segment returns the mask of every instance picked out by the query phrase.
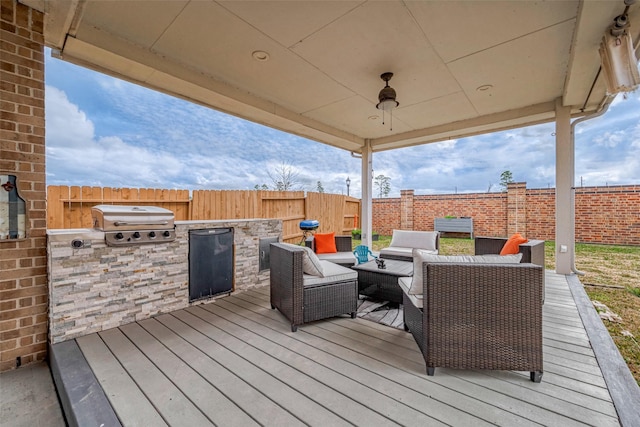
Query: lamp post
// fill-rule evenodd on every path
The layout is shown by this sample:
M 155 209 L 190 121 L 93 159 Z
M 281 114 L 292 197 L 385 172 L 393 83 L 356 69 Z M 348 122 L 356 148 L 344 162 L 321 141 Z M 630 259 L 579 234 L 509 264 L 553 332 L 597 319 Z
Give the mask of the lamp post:
M 348 176 L 346 180 L 347 192 L 347 196 L 351 195 L 350 194 L 349 189 L 351 181 L 349 177 Z

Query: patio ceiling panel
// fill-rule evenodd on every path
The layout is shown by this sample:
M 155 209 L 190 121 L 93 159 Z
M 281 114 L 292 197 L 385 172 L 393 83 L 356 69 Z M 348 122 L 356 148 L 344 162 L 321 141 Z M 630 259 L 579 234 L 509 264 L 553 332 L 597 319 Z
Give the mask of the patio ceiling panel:
M 376 109 L 377 95 L 384 85 L 379 75 L 387 71 L 395 72 L 390 84 L 398 93 L 399 108 L 393 111 L 393 133 L 402 132 L 425 127 L 420 122 L 405 120 L 405 111 L 410 110 L 413 117 L 428 114 L 425 101 L 461 92 L 460 86 L 440 59 L 403 3 L 391 2 L 369 2 L 347 14 L 293 47 L 296 53 L 359 94 L 369 104 L 363 105 L 357 117 L 350 125 L 368 132 L 358 134 L 371 139 L 383 137 L 390 133 L 389 122 L 382 126 L 382 112 Z M 363 129 L 363 120 L 378 115 L 377 126 L 368 125 Z M 306 115 L 316 118 L 316 112 L 312 111 Z M 375 23 L 381 23 L 381 27 L 377 28 Z
M 407 2 L 407 6 L 444 62 L 448 63 L 489 48 L 514 41 L 519 38 L 545 29 L 566 21 L 575 19 L 579 2 L 565 1 L 535 2 L 493 1 L 483 2 L 481 11 L 471 2 Z M 464 43 L 459 39 L 464 37 Z
M 276 42 L 214 2 L 192 2 L 177 17 L 153 46 L 151 50 L 161 56 L 170 58 L 183 63 L 188 67 L 202 72 L 233 87 L 240 88 L 258 97 L 266 99 L 299 114 L 312 109 L 353 96 L 353 92 L 335 81 Z M 259 62 L 252 57 L 253 51 L 266 51 L 270 56 L 269 61 Z M 190 52 L 188 56 L 182 55 L 186 51 Z M 203 24 L 194 26 L 195 21 Z M 233 43 L 223 42 L 232 39 Z
M 366 1 L 285 1 L 267 2 L 245 1 L 222 1 L 218 3 L 248 23 L 269 36 L 284 46 L 290 48 L 365 2 Z
M 382 127 L 382 111 L 377 110 L 371 100 L 363 98 L 359 95 L 339 102 L 329 104 L 307 113 L 306 116 L 319 122 L 326 122 L 331 120 L 336 128 L 352 131 L 358 135 L 377 135 L 384 131 L 389 132 L 389 117 L 388 112 L 385 116 L 386 120 L 386 125 Z M 393 130 L 409 131 L 413 129 L 410 125 L 399 119 L 394 110 L 393 123 Z
M 467 96 L 478 112 L 483 115 L 512 110 L 521 106 L 524 98 L 532 105 L 553 101 L 562 92 L 563 80 L 568 63 L 571 37 L 573 29 L 572 20 L 545 29 L 464 57 L 449 63 L 448 67 L 464 89 Z M 483 85 L 492 85 L 489 89 L 482 91 Z M 508 58 L 509 64 L 505 67 L 505 58 Z
M 381 151 L 453 139 L 521 127 L 524 119 L 529 124 L 539 124 L 553 120 L 554 114 L 553 108 L 555 104 L 554 101 L 502 112 L 461 120 L 457 122 L 446 122 L 440 125 L 389 136 L 375 140 L 375 151 Z
M 67 38 L 64 51 L 53 54 L 62 59 L 126 80 L 209 107 L 214 106 L 218 110 L 298 135 L 319 141 L 350 151 L 357 151 L 363 144 L 363 140 L 356 135 L 333 128 L 323 123 L 302 116 L 277 104 L 263 98 L 259 98 L 247 92 L 214 79 L 196 70 L 192 70 L 131 43 L 126 39 L 114 38 L 110 34 L 95 27 L 87 26 L 82 33 L 83 39 L 72 37 Z
M 562 97 L 574 117 L 596 110 L 604 98 L 604 82 L 596 77 L 600 64 L 597 46 L 613 18 L 624 10 L 624 1 L 450 1 L 446 2 L 410 1 L 289 2 L 177 1 L 113 2 L 20 0 L 45 12 L 45 41 L 62 58 L 247 119 L 358 153 L 370 138 L 372 152 L 539 123 L 555 118 L 555 100 Z M 387 71 L 396 73 L 390 84 L 397 92 L 400 107 L 393 112 L 394 128 L 381 124 L 380 111 L 376 110 L 377 94 L 384 84 L 378 75 Z M 630 10 L 631 32 L 637 41 L 640 19 L 640 5 L 636 3 Z M 269 52 L 270 61 L 258 62 L 250 57 L 254 50 Z M 486 83 L 494 86 L 485 93 L 475 90 Z
M 164 1 L 161 7 L 155 8 L 151 20 L 144 17 L 150 18 L 148 5 L 139 1 L 102 1 L 94 2 L 88 7 L 83 7 L 82 21 L 90 23 L 98 28 L 105 29 L 113 35 L 126 40 L 134 40 L 140 46 L 146 49 L 150 49 L 166 29 L 182 11 L 190 1 L 187 0 Z M 82 25 L 75 35 L 82 39 Z M 113 13 L 118 10 L 127 12 L 115 14 Z
M 461 120 L 473 118 L 478 116 L 477 112 L 463 91 L 455 93 L 433 99 L 403 108 L 401 115 L 402 121 L 407 123 L 414 129 L 430 128 L 430 127 L 447 123 L 449 117 L 456 117 Z M 394 129 L 396 126 L 396 117 L 394 114 Z

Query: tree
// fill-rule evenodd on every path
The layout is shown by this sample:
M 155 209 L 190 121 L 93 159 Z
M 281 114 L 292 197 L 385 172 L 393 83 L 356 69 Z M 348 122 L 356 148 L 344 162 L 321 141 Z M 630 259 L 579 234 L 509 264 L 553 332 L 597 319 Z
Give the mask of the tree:
M 509 183 L 513 183 L 514 182 L 512 173 L 508 170 L 505 171 L 504 170 L 500 176 L 500 185 L 503 189 L 503 191 L 506 191 Z
M 390 183 L 390 178 L 380 174 L 374 178 L 374 184 L 378 190 L 378 197 L 387 197 L 389 193 L 391 188 Z
M 282 163 L 269 172 L 268 170 L 268 175 L 272 181 L 274 189 L 280 191 L 290 191 L 298 187 L 299 187 L 299 175 L 294 169 L 292 165 L 286 163 Z
M 254 187 L 255 190 L 268 190 L 269 188 L 266 184 L 258 185 L 257 183 Z
M 317 192 L 320 193 L 324 193 L 324 189 L 322 184 L 321 181 L 317 181 Z

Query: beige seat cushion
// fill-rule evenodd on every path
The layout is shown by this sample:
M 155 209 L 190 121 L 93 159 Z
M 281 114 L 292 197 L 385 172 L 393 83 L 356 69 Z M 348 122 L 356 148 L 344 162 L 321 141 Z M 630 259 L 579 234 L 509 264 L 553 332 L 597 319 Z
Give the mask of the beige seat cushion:
M 389 247 L 415 248 L 424 249 L 433 251 L 437 251 L 436 244 L 438 232 L 424 231 L 393 230 L 392 239 Z
M 357 280 L 358 275 L 356 271 L 346 267 L 344 267 L 329 261 L 320 260 L 319 261 L 324 272 L 324 277 L 313 276 L 306 274 L 303 275 L 303 286 L 306 287 L 323 285 L 342 281 Z

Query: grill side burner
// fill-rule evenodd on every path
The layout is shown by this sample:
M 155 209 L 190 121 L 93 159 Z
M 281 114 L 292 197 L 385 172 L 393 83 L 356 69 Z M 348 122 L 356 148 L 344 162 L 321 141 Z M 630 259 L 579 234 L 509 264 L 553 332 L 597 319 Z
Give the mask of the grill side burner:
M 92 208 L 93 227 L 104 232 L 106 244 L 110 246 L 119 246 L 158 243 L 174 241 L 176 237 L 173 212 L 166 209 L 154 206 L 131 206 L 109 205 L 99 205 Z

